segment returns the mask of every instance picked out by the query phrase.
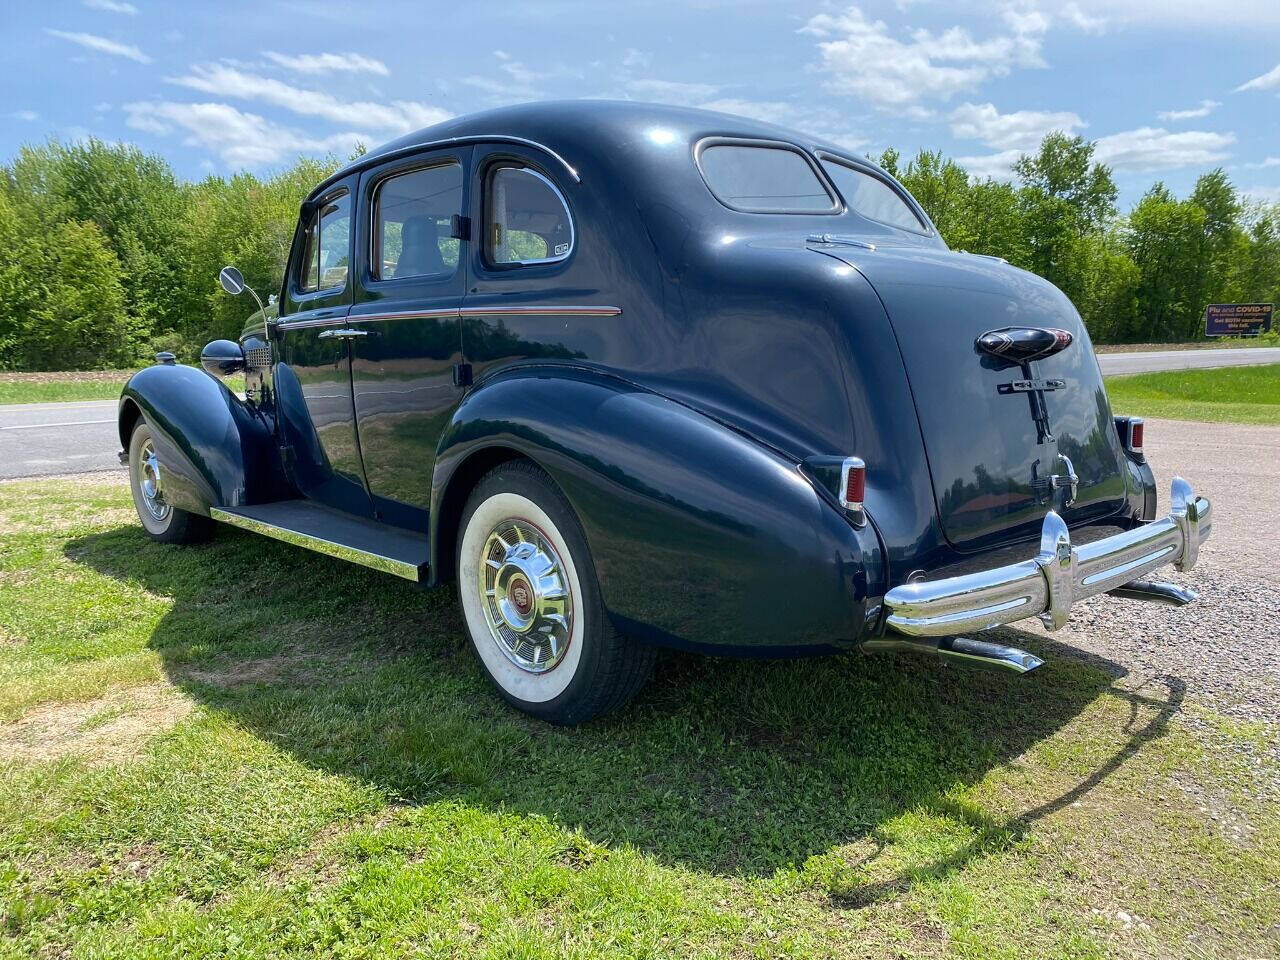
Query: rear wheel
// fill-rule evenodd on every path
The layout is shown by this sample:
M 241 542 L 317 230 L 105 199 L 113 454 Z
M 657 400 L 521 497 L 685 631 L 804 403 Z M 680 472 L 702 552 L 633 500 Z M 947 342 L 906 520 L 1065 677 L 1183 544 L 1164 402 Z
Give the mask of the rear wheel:
M 556 724 L 573 725 L 620 707 L 636 693 L 648 677 L 654 658 L 654 649 L 633 643 L 614 632 L 606 617 L 592 560 L 579 524 L 567 501 L 543 471 L 525 460 L 500 465 L 483 478 L 470 495 L 462 516 L 457 561 L 459 596 L 467 629 L 481 663 L 504 699 L 525 712 Z
M 157 458 L 152 430 L 145 421 L 139 420 L 132 433 L 129 452 L 130 485 L 137 511 L 145 531 L 153 539 L 160 542 L 180 544 L 201 542 L 210 538 L 214 529 L 212 519 L 174 507 L 166 501 L 164 491 L 165 471 Z

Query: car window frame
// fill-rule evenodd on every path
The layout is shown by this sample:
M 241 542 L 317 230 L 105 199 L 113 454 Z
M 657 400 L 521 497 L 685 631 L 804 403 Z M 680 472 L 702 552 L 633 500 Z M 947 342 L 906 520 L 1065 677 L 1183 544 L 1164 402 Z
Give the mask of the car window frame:
M 894 180 L 875 168 L 852 159 L 826 150 L 817 150 L 816 155 L 820 165 L 825 162 L 834 163 L 877 180 L 894 192 L 906 205 L 921 226 L 917 230 L 880 220 L 863 213 L 850 205 L 832 176 L 828 175 L 832 187 L 836 190 L 845 209 L 866 220 L 888 228 L 928 237 L 936 236 L 936 229 L 923 209 L 909 192 Z
M 463 269 L 467 253 L 465 237 L 457 237 L 459 244 L 458 261 L 450 273 L 387 278 L 375 277 L 374 268 L 377 262 L 375 248 L 378 243 L 377 219 L 378 209 L 378 193 L 387 180 L 438 167 L 457 165 L 460 170 L 462 195 L 457 216 L 466 217 L 468 166 L 461 156 L 448 154 L 435 157 L 417 156 L 407 160 L 402 164 L 380 169 L 375 174 L 366 192 L 368 237 L 362 284 L 366 289 L 390 288 L 394 285 L 403 285 L 445 283 L 455 280 Z
M 344 183 L 320 197 L 306 204 L 298 226 L 303 240 L 297 261 L 290 270 L 290 298 L 294 303 L 303 304 L 339 294 L 351 288 L 355 271 L 353 258 L 356 222 L 356 195 L 353 184 Z M 339 285 L 308 289 L 301 284 L 310 259 L 307 255 L 310 251 L 306 235 L 310 218 L 319 218 L 325 206 L 344 195 L 349 198 L 348 257 L 348 267 L 345 281 Z
M 532 267 L 560 266 L 568 262 L 577 252 L 578 230 L 573 208 L 565 192 L 551 175 L 526 157 L 511 155 L 498 155 L 486 158 L 484 165 L 479 171 L 479 241 L 476 246 L 480 264 L 486 272 L 506 273 Z M 569 249 L 564 254 L 553 257 L 500 262 L 493 259 L 489 247 L 491 200 L 491 187 L 493 176 L 502 169 L 521 169 L 533 174 L 551 189 L 561 204 L 569 223 Z
M 756 216 L 838 216 L 844 212 L 843 199 L 810 152 L 800 145 L 789 141 L 760 138 L 721 136 L 702 137 L 693 145 L 692 156 L 694 164 L 704 185 L 712 197 L 721 205 L 736 212 Z M 760 210 L 740 207 L 721 197 L 711 184 L 703 168 L 701 158 L 706 149 L 715 146 L 735 146 L 785 150 L 799 155 L 809 167 L 831 202 L 830 210 Z

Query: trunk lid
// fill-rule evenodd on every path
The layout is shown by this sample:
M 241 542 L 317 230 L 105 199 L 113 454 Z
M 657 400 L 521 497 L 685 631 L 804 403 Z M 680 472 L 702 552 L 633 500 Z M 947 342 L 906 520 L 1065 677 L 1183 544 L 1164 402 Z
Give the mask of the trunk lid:
M 861 272 L 879 294 L 898 340 L 920 422 L 941 524 L 948 541 L 960 551 L 975 551 L 1038 535 L 1043 516 L 1053 507 L 1070 526 L 1108 516 L 1125 507 L 1127 475 L 1097 361 L 1077 311 L 1059 290 L 1039 277 L 994 259 L 922 247 L 864 249 L 832 246 L 822 248 Z M 1012 327 L 1061 329 L 1071 333 L 1072 344 L 1028 365 L 1035 381 L 1062 381 L 1053 389 L 1020 389 L 1009 386 L 1026 378 L 1020 365 L 979 350 L 976 342 L 983 333 Z M 1079 480 L 1075 500 L 1064 508 L 1062 494 L 1049 486 L 1051 475 L 1067 476 L 1066 464 L 1059 455 L 1068 457 Z M 1036 402 L 1041 397 L 1049 436 L 1037 427 Z

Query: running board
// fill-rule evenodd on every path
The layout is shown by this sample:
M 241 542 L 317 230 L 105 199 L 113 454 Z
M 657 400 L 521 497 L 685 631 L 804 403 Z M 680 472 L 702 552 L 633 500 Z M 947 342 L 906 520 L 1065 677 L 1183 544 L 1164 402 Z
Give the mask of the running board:
M 1014 672 L 1021 674 L 1035 670 L 1043 664 L 1042 659 L 1021 649 L 961 636 L 911 637 L 904 635 L 870 639 L 861 643 L 861 649 L 867 653 L 886 652 L 904 652 L 928 654 L 942 657 L 947 660 L 974 666 Z
M 210 515 L 213 519 L 297 546 L 416 582 L 426 582 L 429 571 L 429 542 L 426 535 L 415 533 L 340 511 L 306 500 L 289 500 L 271 503 L 230 508 L 211 508 Z

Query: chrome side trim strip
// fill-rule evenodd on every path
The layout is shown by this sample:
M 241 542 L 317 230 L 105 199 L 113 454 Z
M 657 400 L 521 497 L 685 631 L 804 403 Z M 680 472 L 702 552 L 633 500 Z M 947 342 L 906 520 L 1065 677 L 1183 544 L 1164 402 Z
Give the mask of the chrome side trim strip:
M 622 311 L 618 306 L 598 305 L 504 305 L 497 304 L 488 306 L 463 307 L 459 314 L 463 317 L 509 316 L 513 317 L 528 316 L 560 316 L 607 317 L 620 315 Z
M 279 322 L 275 328 L 282 331 L 324 327 L 335 327 L 376 321 L 406 319 L 453 319 L 483 317 L 557 316 L 592 317 L 609 317 L 621 315 L 623 311 L 620 307 L 607 305 L 493 305 L 489 306 L 440 308 L 432 309 L 395 311 L 371 314 L 352 314 L 344 316 Z
M 1044 518 L 1039 554 L 1030 560 L 952 578 L 903 584 L 888 591 L 883 601 L 888 613 L 886 630 L 910 636 L 942 636 L 964 631 L 976 631 L 1036 616 L 1052 631 L 1066 624 L 1075 600 L 1128 587 L 1124 595 L 1151 599 L 1153 593 L 1168 601 L 1169 590 L 1134 585 L 1145 574 L 1171 562 L 1182 571 L 1195 564 L 1200 544 L 1209 536 L 1212 528 L 1211 505 L 1207 499 L 1196 497 L 1185 480 L 1176 476 L 1172 482 L 1172 510 L 1169 515 L 1116 535 L 1074 547 L 1066 523 L 1052 510 Z
M 421 568 L 410 563 L 359 549 L 311 535 L 292 530 L 239 514 L 212 507 L 209 512 L 212 519 L 297 546 L 416 582 L 421 580 Z

